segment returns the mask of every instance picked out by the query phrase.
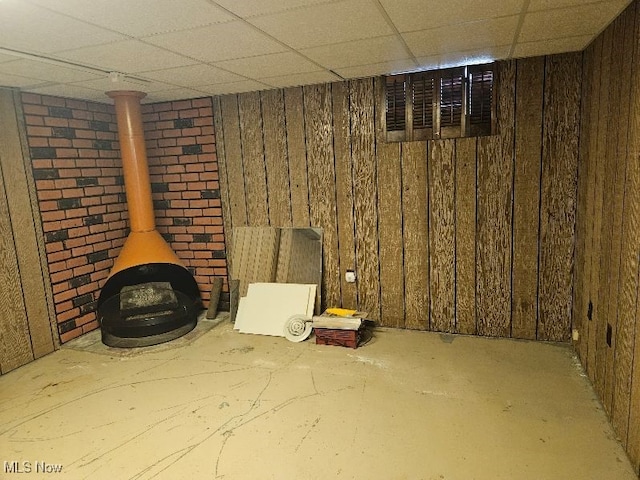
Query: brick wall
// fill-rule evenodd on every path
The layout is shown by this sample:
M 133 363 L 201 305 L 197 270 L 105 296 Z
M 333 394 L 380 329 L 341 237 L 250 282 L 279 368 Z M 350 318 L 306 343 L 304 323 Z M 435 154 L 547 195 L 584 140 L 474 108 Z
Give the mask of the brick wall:
M 42 220 L 60 338 L 63 343 L 98 327 L 95 308 L 99 292 L 128 233 L 128 223 L 114 111 L 112 105 L 24 93 L 22 97 L 28 141 Z M 158 229 L 197 279 L 206 306 L 208 301 L 212 276 L 223 276 L 225 284 L 221 308 L 228 308 L 225 255 L 211 107 L 211 98 L 147 105 L 143 108 L 150 169 Z
M 228 311 L 229 305 L 228 288 L 226 284 L 227 270 L 220 194 L 211 98 L 196 99 L 143 105 L 142 109 L 157 228 L 195 277 L 206 306 L 210 297 L 211 281 L 213 276 L 225 278 L 220 308 Z
M 42 220 L 59 333 L 62 343 L 98 327 L 95 311 L 99 291 L 127 234 L 126 222 L 127 217 L 119 155 L 114 111 L 110 105 L 24 93 L 22 97 L 28 141 Z

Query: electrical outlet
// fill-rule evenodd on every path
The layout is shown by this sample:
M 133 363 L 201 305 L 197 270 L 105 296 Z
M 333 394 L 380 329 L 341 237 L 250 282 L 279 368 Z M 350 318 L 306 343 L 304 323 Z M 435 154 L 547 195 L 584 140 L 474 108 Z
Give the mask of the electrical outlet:
M 354 271 L 352 270 L 347 270 L 345 274 L 345 279 L 347 283 L 355 283 L 356 279 L 356 275 Z

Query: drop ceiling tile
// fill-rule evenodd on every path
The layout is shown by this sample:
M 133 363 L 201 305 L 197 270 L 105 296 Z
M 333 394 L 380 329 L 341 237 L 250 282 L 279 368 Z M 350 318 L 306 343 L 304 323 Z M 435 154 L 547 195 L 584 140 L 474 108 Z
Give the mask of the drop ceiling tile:
M 620 7 L 608 2 L 602 2 L 595 4 L 591 4 L 567 8 L 536 12 L 526 14 L 524 22 L 517 42 L 520 43 L 573 36 L 594 35 L 603 29 L 614 17 Z
M 102 91 L 94 90 L 75 85 L 63 84 L 58 84 L 54 85 L 51 85 L 26 89 L 24 90 L 31 92 L 46 95 L 58 96 L 62 97 L 88 100 L 103 103 L 111 103 L 111 102 Z
M 197 90 L 185 88 L 177 88 L 175 89 L 171 89 L 149 93 L 149 95 L 142 100 L 142 103 L 153 103 L 177 100 L 199 98 L 207 95 Z
M 335 3 L 342 0 L 244 0 L 240 1 L 236 0 L 216 0 L 215 3 L 225 8 L 239 16 L 244 18 L 269 14 L 277 13 L 309 6 L 330 3 Z
M 73 85 L 88 88 L 105 92 L 113 90 L 131 90 L 147 92 L 161 91 L 169 89 L 171 86 L 163 83 L 155 82 L 146 82 L 133 79 L 123 78 L 113 82 L 109 77 L 105 76 L 102 78 L 80 82 L 74 82 Z
M 220 67 L 243 76 L 252 78 L 277 76 L 311 72 L 320 70 L 321 67 L 311 62 L 295 52 L 281 52 L 267 55 L 217 62 L 216 65 Z
M 241 21 L 232 22 L 194 29 L 187 31 L 162 34 L 145 38 L 145 41 L 204 62 L 211 62 L 281 52 L 288 49 Z
M 246 80 L 241 76 L 207 64 L 197 64 L 188 66 L 145 72 L 139 76 L 152 80 L 163 82 L 184 87 L 196 87 L 200 85 L 208 85 L 220 83 L 227 83 Z
M 57 57 L 67 60 L 97 67 L 105 70 L 126 73 L 133 73 L 189 65 L 197 62 L 188 58 L 136 40 L 128 40 L 107 45 L 88 47 L 57 53 Z
M 408 46 L 416 57 L 439 55 L 449 52 L 464 51 L 480 48 L 511 44 L 514 38 L 518 24 L 519 16 L 513 16 L 467 23 L 402 34 Z
M 259 78 L 260 81 L 271 86 L 271 87 L 280 88 L 295 86 L 308 85 L 333 82 L 342 80 L 340 77 L 325 70 L 321 71 L 280 76 L 265 78 Z
M 524 5 L 524 0 L 493 0 L 489 1 L 449 0 L 445 1 L 405 0 L 380 0 L 383 6 L 399 32 L 405 32 L 429 29 L 445 25 L 450 25 L 485 19 L 515 15 L 521 13 Z
M 439 55 L 434 56 L 420 57 L 416 59 L 419 66 L 419 70 L 428 70 L 487 63 L 497 60 L 509 58 L 511 45 L 503 45 L 494 47 L 482 48 L 459 52 L 449 52 Z
M 416 70 L 417 66 L 414 60 L 409 59 L 378 63 L 365 65 L 353 66 L 335 69 L 335 72 L 342 77 L 347 79 L 362 78 L 383 75 L 403 72 Z
M 3 53 L 2 54 L 0 50 L 0 63 L 8 62 L 17 60 L 15 59 L 18 58 L 24 58 L 22 57 L 18 57 L 15 55 L 14 55 Z M 0 48 L 1 50 L 1 46 Z
M 380 63 L 393 60 L 410 58 L 411 54 L 407 50 L 399 37 L 395 35 L 379 37 L 363 40 L 358 40 L 340 44 L 327 45 L 301 50 L 303 54 L 326 68 L 333 69 L 366 64 Z
M 29 87 L 46 84 L 50 83 L 42 80 L 11 74 L 1 71 L 0 72 L 0 87 L 15 87 L 20 88 Z
M 218 84 L 198 87 L 198 90 L 209 95 L 223 95 L 227 94 L 249 92 L 263 90 L 271 88 L 270 86 L 260 82 L 252 80 L 244 80 L 246 81 Z
M 514 57 L 527 57 L 543 55 L 576 51 L 581 51 L 590 43 L 593 37 L 592 35 L 569 37 L 557 39 L 551 39 L 532 42 L 520 43 L 516 44 L 513 54 Z
M 54 11 L 103 27 L 135 37 L 140 37 L 162 32 L 188 29 L 200 26 L 230 21 L 235 18 L 212 3 L 200 0 L 144 0 L 91 0 L 89 9 L 86 0 L 31 0 L 35 3 Z
M 604 0 L 531 0 L 528 10 L 530 12 L 560 8 L 575 6 L 581 6 L 594 3 L 600 3 Z M 605 0 L 606 3 L 614 4 L 621 10 L 629 4 L 631 3 L 631 0 Z
M 387 35 L 394 33 L 373 0 L 345 0 L 337 3 L 317 5 L 276 14 L 252 18 L 248 20 L 259 28 L 288 45 L 297 49 Z
M 62 83 L 87 80 L 100 78 L 99 74 L 80 69 L 68 68 L 58 65 L 33 60 L 23 59 L 15 59 L 11 62 L 0 63 L 0 72 L 24 76 L 41 80 L 41 81 Z
M 122 35 L 61 15 L 54 13 L 33 5 L 28 4 L 22 0 L 5 0 L 0 2 L 0 45 L 5 48 L 40 53 L 49 53 L 81 46 L 102 44 L 125 39 Z

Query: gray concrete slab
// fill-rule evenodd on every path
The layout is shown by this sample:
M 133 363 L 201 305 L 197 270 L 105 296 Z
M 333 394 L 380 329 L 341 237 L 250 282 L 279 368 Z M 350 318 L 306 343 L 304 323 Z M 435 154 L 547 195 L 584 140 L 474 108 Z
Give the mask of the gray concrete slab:
M 637 479 L 570 347 L 566 345 L 379 329 L 370 343 L 356 350 L 340 347 L 315 345 L 312 340 L 293 344 L 282 338 L 238 334 L 226 320 L 217 323 L 203 320 L 192 333 L 171 343 L 142 349 L 115 350 L 100 344 L 98 331 L 76 340 L 56 352 L 0 378 L 0 478 L 14 478 L 16 465 L 33 473 L 15 478 L 102 479 L 292 479 L 556 480 L 578 479 L 629 480 Z M 61 473 L 36 476 L 38 462 L 61 466 Z

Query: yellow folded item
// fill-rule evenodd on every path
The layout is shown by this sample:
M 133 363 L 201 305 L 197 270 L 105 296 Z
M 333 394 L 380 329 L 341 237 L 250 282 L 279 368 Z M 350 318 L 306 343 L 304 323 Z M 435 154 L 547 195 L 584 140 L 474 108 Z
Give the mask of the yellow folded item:
M 344 317 L 353 316 L 357 311 L 358 310 L 340 308 L 338 307 L 332 307 L 326 309 L 325 313 L 332 315 L 334 315 Z

